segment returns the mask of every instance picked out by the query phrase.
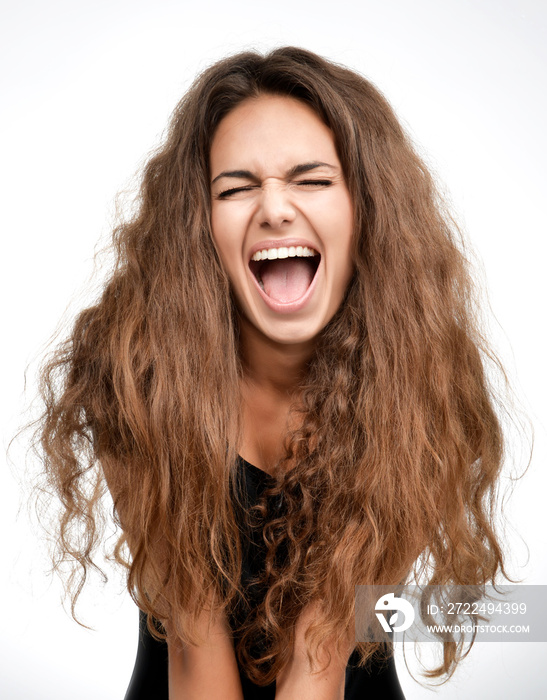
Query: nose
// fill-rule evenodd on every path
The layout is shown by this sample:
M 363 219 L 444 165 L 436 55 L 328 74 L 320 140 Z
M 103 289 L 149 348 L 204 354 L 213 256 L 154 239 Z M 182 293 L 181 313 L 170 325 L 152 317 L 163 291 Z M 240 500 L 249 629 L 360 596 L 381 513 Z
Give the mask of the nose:
M 296 209 L 291 201 L 290 194 L 285 186 L 279 185 L 271 185 L 271 186 L 264 184 L 260 198 L 260 203 L 257 215 L 259 223 L 262 228 L 267 228 L 276 229 L 295 220 L 296 213 Z

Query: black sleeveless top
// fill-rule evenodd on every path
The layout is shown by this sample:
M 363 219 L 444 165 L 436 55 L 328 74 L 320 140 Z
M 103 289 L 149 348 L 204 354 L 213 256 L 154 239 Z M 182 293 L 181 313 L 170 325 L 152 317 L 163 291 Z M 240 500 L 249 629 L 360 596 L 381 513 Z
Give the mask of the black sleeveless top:
M 148 632 L 145 615 L 140 611 L 139 624 L 139 639 L 136 662 L 125 700 L 168 700 L 168 660 L 167 643 L 155 640 Z M 355 651 L 351 656 L 346 669 L 345 700 L 365 700 L 378 697 L 384 700 L 405 700 L 397 676 L 393 658 L 380 662 L 371 661 L 363 668 L 357 668 L 358 655 Z M 239 463 L 240 485 L 243 502 L 248 508 L 257 503 L 264 490 L 272 484 L 273 477 L 240 458 Z M 245 588 L 246 582 L 259 573 L 265 554 L 260 532 L 254 529 L 242 543 L 243 555 L 242 583 Z M 258 686 L 248 679 L 243 670 L 239 668 L 244 700 L 275 700 L 275 682 L 267 686 Z M 244 612 L 240 611 L 230 621 L 233 627 Z M 248 589 L 251 605 L 253 598 L 252 590 Z

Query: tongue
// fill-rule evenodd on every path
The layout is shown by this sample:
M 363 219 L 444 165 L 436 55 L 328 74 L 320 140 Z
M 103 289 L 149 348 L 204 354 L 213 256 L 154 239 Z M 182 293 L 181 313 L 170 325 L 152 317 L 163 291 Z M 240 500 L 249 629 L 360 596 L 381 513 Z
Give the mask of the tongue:
M 305 294 L 314 276 L 314 269 L 312 264 L 304 258 L 295 257 L 264 262 L 260 270 L 260 274 L 265 292 L 269 297 L 279 302 L 284 303 L 296 301 Z

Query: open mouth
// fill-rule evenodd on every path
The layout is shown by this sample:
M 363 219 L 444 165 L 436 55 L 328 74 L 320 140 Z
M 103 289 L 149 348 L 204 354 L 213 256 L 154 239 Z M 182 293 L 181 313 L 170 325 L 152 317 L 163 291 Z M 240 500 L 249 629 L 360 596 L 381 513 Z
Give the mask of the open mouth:
M 315 249 L 304 246 L 292 246 L 288 248 L 271 248 L 258 251 L 253 255 L 249 263 L 249 267 L 259 286 L 265 294 L 276 302 L 285 304 L 295 302 L 305 295 L 313 281 L 321 260 L 321 256 Z

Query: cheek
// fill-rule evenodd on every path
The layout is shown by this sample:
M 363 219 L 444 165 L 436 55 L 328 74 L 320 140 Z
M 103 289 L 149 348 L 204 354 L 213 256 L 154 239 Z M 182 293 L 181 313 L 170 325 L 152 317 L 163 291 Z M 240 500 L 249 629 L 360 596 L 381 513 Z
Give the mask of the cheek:
M 214 244 L 219 254 L 223 247 L 223 243 L 226 236 L 222 223 L 222 219 L 219 214 L 215 206 L 213 205 L 211 213 L 211 231 Z
M 314 213 L 315 219 L 328 235 L 336 236 L 340 243 L 350 237 L 353 229 L 353 221 L 354 217 L 352 201 L 349 193 L 346 188 L 326 192 L 327 196 L 322 199 L 319 206 Z
M 354 212 L 349 193 L 345 193 L 331 204 L 328 221 L 330 242 L 336 257 L 336 285 L 339 293 L 344 294 L 354 273 L 353 246 Z
M 352 243 L 354 224 L 354 216 L 353 207 L 348 193 L 338 194 L 338 195 L 327 201 L 321 211 L 317 213 L 316 220 L 320 228 L 323 232 L 324 237 L 333 250 L 338 263 L 343 263 L 352 267 Z
M 248 227 L 248 220 L 249 216 L 244 207 L 235 206 L 230 202 L 231 206 L 213 205 L 211 213 L 211 228 L 214 242 L 218 249 L 232 249 L 241 251 L 244 243 L 245 233 Z
M 238 233 L 241 229 L 234 220 L 234 215 L 231 216 L 225 212 L 220 213 L 214 206 L 211 212 L 211 229 L 213 241 L 223 269 L 227 276 L 238 306 L 242 306 L 242 291 L 244 284 L 245 271 L 242 267 L 242 253 L 243 237 Z
M 234 237 L 231 232 L 231 228 L 225 216 L 221 216 L 213 209 L 211 216 L 211 227 L 213 242 L 225 271 L 229 272 L 230 263 L 234 258 L 233 252 L 234 241 Z

